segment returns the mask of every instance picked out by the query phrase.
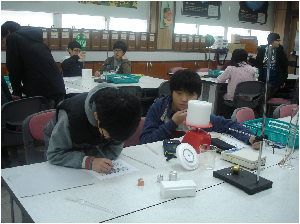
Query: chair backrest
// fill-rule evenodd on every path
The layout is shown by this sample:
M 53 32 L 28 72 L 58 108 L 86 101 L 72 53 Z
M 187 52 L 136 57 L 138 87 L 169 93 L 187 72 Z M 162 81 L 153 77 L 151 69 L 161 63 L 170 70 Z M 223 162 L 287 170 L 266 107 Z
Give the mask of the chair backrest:
M 140 99 L 141 99 L 142 95 L 142 88 L 139 86 L 121 86 L 117 88 L 122 89 L 123 89 L 128 91 L 136 96 Z
M 212 69 L 205 68 L 201 68 L 196 71 L 198 72 L 205 72 L 212 71 Z
M 251 108 L 245 107 L 241 107 L 243 108 L 236 108 L 233 113 L 231 117 L 231 120 L 239 122 L 241 124 L 243 124 L 244 121 L 254 120 L 255 119 L 255 115 L 253 110 Z
M 233 106 L 237 108 L 244 107 L 254 108 L 263 102 L 263 98 L 265 91 L 265 85 L 263 82 L 259 81 L 244 81 L 246 82 L 241 82 L 237 84 L 234 95 L 233 102 Z M 253 99 L 250 101 L 248 101 L 240 97 L 241 96 L 251 97 Z
M 295 104 L 283 104 L 279 106 L 274 110 L 273 115 L 273 117 L 274 119 L 281 118 L 289 116 L 291 116 L 292 114 L 292 109 L 295 108 L 299 110 L 299 106 Z M 294 116 L 294 113 L 293 115 Z
M 158 98 L 164 97 L 165 96 L 169 94 L 171 94 L 170 85 L 170 81 L 164 81 L 166 82 L 162 82 L 159 87 L 158 92 Z
M 140 139 L 139 139 L 141 131 L 145 121 L 145 117 L 142 117 L 138 128 L 133 136 L 125 142 L 123 147 L 125 148 L 126 147 L 138 145 L 140 145 Z
M 178 67 L 173 67 L 175 68 L 171 68 L 169 72 L 170 73 L 175 73 L 176 71 L 183 70 L 187 69 L 188 68 Z
M 45 125 L 49 122 L 55 113 L 56 112 L 55 108 L 50 110 L 42 111 L 29 116 L 24 120 L 22 128 L 23 130 L 23 137 L 25 153 L 26 160 L 27 164 L 32 164 L 32 163 L 45 161 L 44 156 L 44 152 L 40 150 L 37 150 L 34 145 L 35 142 L 43 142 L 44 140 L 44 129 Z M 38 158 L 42 158 L 43 159 L 38 159 Z
M 6 127 L 11 126 L 22 126 L 23 121 L 30 115 L 42 111 L 46 109 L 46 104 L 47 100 L 41 96 L 36 96 L 38 97 L 33 97 L 12 101 L 2 105 L 1 112 L 1 126 L 2 124 L 1 131 L 2 129 L 1 136 L 1 141 L 2 139 L 1 146 L 15 146 L 23 144 L 22 132 L 20 131 L 11 130 Z

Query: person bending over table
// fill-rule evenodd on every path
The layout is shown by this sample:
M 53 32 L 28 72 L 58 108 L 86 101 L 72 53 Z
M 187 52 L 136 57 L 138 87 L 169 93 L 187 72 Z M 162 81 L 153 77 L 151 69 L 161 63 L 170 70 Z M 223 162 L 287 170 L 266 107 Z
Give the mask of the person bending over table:
M 45 156 L 51 164 L 74 168 L 81 168 L 91 170 L 102 173 L 108 172 L 113 167 L 112 160 L 116 159 L 120 154 L 123 148 L 123 143 L 128 139 L 133 136 L 139 125 L 141 118 L 141 105 L 139 99 L 128 91 L 122 90 L 112 86 L 111 84 L 104 83 L 96 86 L 88 93 L 83 93 L 63 101 L 56 109 L 56 113 L 46 125 L 44 130 L 45 152 Z
M 159 141 L 163 141 L 165 139 L 171 139 L 183 136 L 186 132 L 192 128 L 184 124 L 183 121 L 186 120 L 188 105 L 188 100 L 197 100 L 201 93 L 201 81 L 200 77 L 196 72 L 186 69 L 185 70 L 181 70 L 174 73 L 170 80 L 170 86 L 171 94 L 164 97 L 156 99 L 153 104 L 149 109 L 146 116 L 145 122 L 141 131 L 140 138 L 140 142 L 143 144 Z M 255 138 L 234 131 L 230 131 L 229 128 L 237 130 L 254 135 L 254 133 L 249 129 L 243 126 L 239 123 L 225 118 L 221 116 L 216 116 L 212 113 L 210 116 L 210 122 L 213 126 L 210 128 L 204 128 L 202 129 L 208 132 L 215 131 L 215 132 L 231 134 L 231 135 L 247 144 L 251 144 L 253 148 L 258 149 L 259 147 L 259 142 L 254 142 Z M 201 116 L 200 112 L 199 116 Z
M 102 72 L 105 71 L 114 70 L 116 74 L 131 74 L 131 62 L 127 59 L 125 54 L 127 50 L 127 48 L 126 44 L 122 41 L 117 41 L 113 46 L 114 55 L 105 60 L 105 61 L 103 65 L 99 70 L 95 72 L 95 76 L 97 77 L 104 73 Z
M 60 73 L 59 69 L 55 62 L 50 50 L 47 45 L 43 41 L 43 32 L 40 28 L 32 27 L 21 27 L 18 23 L 11 21 L 7 21 L 1 25 L 1 34 L 2 42 L 7 45 L 6 56 L 6 66 L 9 73 L 9 77 L 13 91 L 12 96 L 13 100 L 20 99 L 24 93 L 26 97 L 41 96 L 47 98 L 47 108 L 56 108 L 57 104 L 63 100 L 66 92 L 63 78 Z
M 73 41 L 68 44 L 68 51 L 70 55 L 70 57 L 64 60 L 61 64 L 63 75 L 65 77 L 82 76 L 82 70 L 83 66 L 82 65 L 79 61 L 79 59 L 82 59 L 86 57 L 85 53 L 87 53 L 85 51 L 81 51 L 81 46 L 77 41 Z

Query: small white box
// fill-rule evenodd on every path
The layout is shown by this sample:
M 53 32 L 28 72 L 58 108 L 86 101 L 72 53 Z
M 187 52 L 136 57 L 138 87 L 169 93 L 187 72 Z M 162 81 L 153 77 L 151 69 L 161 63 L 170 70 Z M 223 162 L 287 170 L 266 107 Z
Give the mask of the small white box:
M 196 196 L 196 185 L 194 181 L 192 180 L 180 180 L 178 181 L 161 181 L 160 185 L 160 189 L 162 197 L 165 198 L 185 197 L 192 196 L 192 197 Z

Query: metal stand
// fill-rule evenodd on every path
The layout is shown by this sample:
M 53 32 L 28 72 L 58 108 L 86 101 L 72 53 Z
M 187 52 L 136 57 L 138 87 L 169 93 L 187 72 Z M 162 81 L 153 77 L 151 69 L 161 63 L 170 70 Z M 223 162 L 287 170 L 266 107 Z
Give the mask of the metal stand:
M 213 176 L 221 179 L 243 190 L 247 193 L 251 195 L 261 191 L 272 187 L 272 181 L 262 178 L 260 178 L 261 160 L 262 149 L 264 146 L 264 141 L 261 137 L 260 146 L 258 160 L 257 174 L 255 179 L 255 174 L 251 173 L 247 171 L 233 172 L 231 168 L 227 168 L 213 172 Z M 266 81 L 265 96 L 264 111 L 263 115 L 262 124 L 261 136 L 264 136 L 265 123 L 266 115 L 266 104 L 267 96 L 270 71 L 270 63 L 272 55 L 272 45 L 269 45 L 268 59 L 267 70 L 267 76 Z

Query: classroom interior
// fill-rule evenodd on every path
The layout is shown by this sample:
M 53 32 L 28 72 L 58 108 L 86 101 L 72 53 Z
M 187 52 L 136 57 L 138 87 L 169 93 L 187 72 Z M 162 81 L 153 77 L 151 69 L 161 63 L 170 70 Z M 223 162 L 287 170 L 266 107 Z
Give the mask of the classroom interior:
M 44 44 L 47 44 L 59 69 L 61 70 L 61 59 L 68 55 L 67 46 L 69 42 L 75 40 L 78 34 L 84 34 L 86 39 L 86 58 L 83 62 L 86 69 L 92 69 L 92 75 L 102 66 L 107 57 L 113 55 L 112 45 L 119 40 L 126 43 L 128 48 L 126 55 L 131 62 L 131 73 L 144 75 L 151 78 L 150 83 L 152 79 L 161 80 L 149 88 L 145 87 L 140 100 L 143 106 L 142 117 L 146 117 L 147 111 L 157 97 L 160 83 L 170 80 L 173 68 L 179 67 L 186 68 L 198 72 L 202 69 L 210 69 L 218 72 L 226 62 L 230 61 L 233 50 L 241 48 L 246 50 L 250 57 L 255 56 L 259 45 L 267 44 L 267 35 L 274 32 L 280 34 L 282 45 L 288 58 L 288 72 L 289 76 L 285 88 L 278 91 L 276 98 L 291 100 L 296 81 L 299 76 L 298 58 L 299 54 L 299 1 L 267 1 L 268 7 L 260 15 L 265 18 L 258 22 L 254 22 L 241 17 L 241 1 L 224 1 L 216 2 L 210 15 L 195 16 L 194 11 L 186 5 L 193 2 L 173 1 L 140 1 L 126 2 L 132 7 L 120 7 L 98 4 L 94 2 L 64 1 L 1 1 L 1 24 L 8 20 L 12 20 L 14 13 L 32 13 L 32 18 L 43 21 L 41 13 L 48 14 L 47 24 L 31 25 L 35 22 L 28 22 L 28 26 L 39 26 L 43 31 Z M 223 96 L 226 91 L 226 85 L 217 84 L 215 80 L 204 76 L 201 100 L 212 102 L 214 115 L 220 115 L 223 103 Z M 9 193 L 2 183 L 1 188 L 1 222 L 6 223 L 12 222 L 11 212 L 12 204 Z M 2 42 L 1 49 L 1 72 L 3 76 L 9 76 L 9 72 L 6 67 L 6 47 Z M 15 166 L 21 166 L 26 165 L 24 146 L 17 148 Z M 91 86 L 86 86 L 80 81 L 66 80 L 65 84 L 70 88 L 77 88 L 83 91 L 90 90 Z M 123 217 L 101 220 L 105 222 L 138 222 L 139 218 L 135 217 L 131 220 L 128 215 L 128 219 Z M 72 19 L 81 16 L 88 16 L 82 18 L 99 21 L 100 23 L 80 21 L 80 25 L 71 23 Z M 172 12 L 170 22 L 167 27 L 163 21 L 165 8 Z M 272 118 L 273 112 L 278 105 L 267 107 L 268 117 Z M 14 217 L 15 221 L 19 220 L 27 222 L 32 222 L 31 218 L 23 217 Z M 207 35 L 212 35 L 214 39 L 214 45 L 208 45 Z M 261 118 L 260 109 L 254 113 L 256 119 Z M 229 49 L 224 53 L 219 50 L 223 48 Z M 229 219 L 224 219 L 228 222 L 236 222 Z M 124 22 L 122 31 L 122 18 Z M 69 24 L 66 28 L 63 24 Z M 241 222 L 245 220 L 237 219 Z M 154 148 L 155 144 L 150 147 Z

